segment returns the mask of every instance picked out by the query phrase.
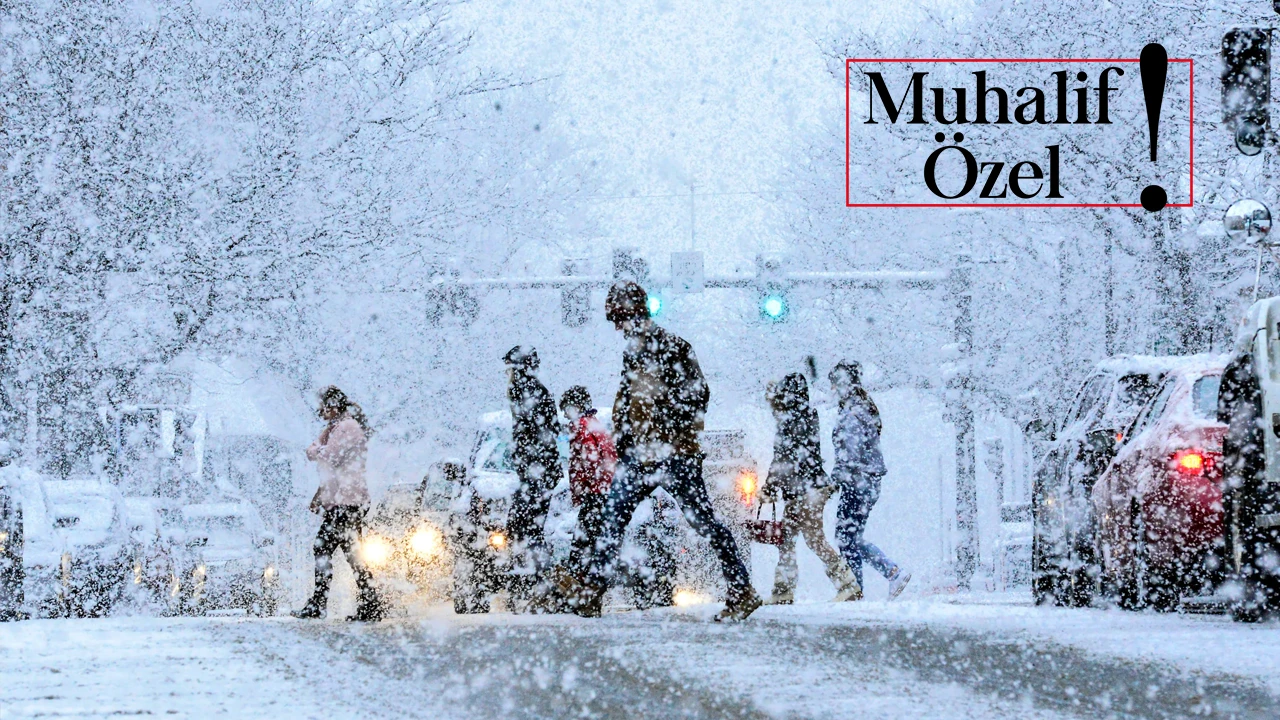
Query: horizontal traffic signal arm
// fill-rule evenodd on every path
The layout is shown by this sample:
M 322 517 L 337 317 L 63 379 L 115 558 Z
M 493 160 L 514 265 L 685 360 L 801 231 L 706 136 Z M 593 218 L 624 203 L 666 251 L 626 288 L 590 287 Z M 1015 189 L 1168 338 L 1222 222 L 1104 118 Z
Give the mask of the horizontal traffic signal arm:
M 786 273 L 777 279 L 792 285 L 820 285 L 875 288 L 890 285 L 930 286 L 946 282 L 951 274 L 948 270 L 892 271 L 804 272 Z M 442 284 L 454 284 L 473 287 L 506 288 L 514 289 L 580 287 L 607 288 L 618 280 L 607 276 L 585 275 L 581 276 L 559 276 L 499 278 L 462 278 L 438 281 Z M 707 277 L 704 285 L 709 288 L 757 288 L 762 280 L 757 275 L 743 275 Z M 668 279 L 658 277 L 649 279 L 647 285 L 654 287 L 668 287 L 670 283 Z

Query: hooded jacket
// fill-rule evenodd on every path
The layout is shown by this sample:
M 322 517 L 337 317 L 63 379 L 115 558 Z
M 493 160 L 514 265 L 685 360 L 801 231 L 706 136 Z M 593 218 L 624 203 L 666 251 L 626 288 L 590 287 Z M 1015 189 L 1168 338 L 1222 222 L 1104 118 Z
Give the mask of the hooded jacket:
M 694 456 L 701 454 L 697 435 L 702 429 L 710 392 L 691 346 L 686 341 L 656 325 L 652 325 L 641 334 L 629 340 L 623 359 L 622 379 L 612 412 L 618 456 L 629 456 L 642 463 L 662 462 L 673 455 Z
M 810 404 L 807 385 L 802 375 L 794 373 L 785 377 L 776 388 L 776 395 L 770 400 L 777 422 L 773 456 L 766 483 L 782 491 L 784 498 L 796 497 L 819 484 L 826 474 L 822 464 L 819 435 L 819 422 L 817 413 Z
M 370 502 L 365 475 L 367 451 L 367 436 L 359 422 L 350 416 L 345 415 L 326 427 L 318 438 L 305 452 L 308 459 L 317 462 L 321 481 L 317 502 L 326 509 L 341 506 L 364 506 Z
M 556 441 L 559 430 L 556 407 L 548 390 L 535 376 L 524 370 L 518 370 L 509 387 L 508 393 L 513 421 L 513 443 L 512 460 L 518 473 L 523 476 L 531 466 L 538 465 L 544 469 L 546 487 L 554 486 L 559 476 L 559 457 Z
M 832 436 L 835 455 L 832 476 L 838 484 L 858 486 L 870 480 L 876 481 L 887 472 L 880 447 L 880 437 L 881 425 L 879 413 L 874 403 L 860 386 L 849 397 L 841 399 L 837 422 Z

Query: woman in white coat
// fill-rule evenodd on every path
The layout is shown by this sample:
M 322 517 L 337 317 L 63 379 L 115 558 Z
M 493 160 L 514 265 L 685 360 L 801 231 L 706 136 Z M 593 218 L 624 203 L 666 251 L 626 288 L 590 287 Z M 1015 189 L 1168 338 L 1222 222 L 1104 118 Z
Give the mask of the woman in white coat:
M 299 618 L 319 618 L 325 615 L 332 574 L 332 555 L 340 548 L 355 574 L 359 593 L 357 613 L 348 620 L 371 621 L 381 619 L 383 610 L 373 587 L 371 575 L 359 556 L 358 545 L 369 500 L 365 474 L 368 427 L 362 410 L 337 387 L 330 386 L 321 391 L 319 415 L 327 424 L 317 440 L 306 450 L 307 459 L 317 462 L 321 483 L 311 503 L 312 512 L 322 513 L 322 522 L 313 546 L 315 561 L 315 585 L 312 597 L 303 608 L 292 614 Z

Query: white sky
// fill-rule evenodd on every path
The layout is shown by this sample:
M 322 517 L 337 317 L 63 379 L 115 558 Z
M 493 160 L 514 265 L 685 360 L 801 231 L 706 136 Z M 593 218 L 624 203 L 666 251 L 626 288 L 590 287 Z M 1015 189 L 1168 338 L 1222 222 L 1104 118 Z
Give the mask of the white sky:
M 608 196 L 680 194 L 685 197 L 598 201 L 604 238 L 589 249 L 597 272 L 606 271 L 609 246 L 636 246 L 664 276 L 670 251 L 688 249 L 690 241 L 689 178 L 700 192 L 740 192 L 772 189 L 788 154 L 818 122 L 843 114 L 843 88 L 827 74 L 820 51 L 827 38 L 866 20 L 880 2 L 769 0 L 738 2 L 729 0 L 476 0 L 455 15 L 466 26 L 476 28 L 476 59 L 520 76 L 557 77 L 561 115 L 553 122 L 601 163 Z M 708 273 L 750 269 L 756 251 L 781 251 L 783 242 L 769 231 L 770 196 L 723 195 L 696 200 L 697 248 L 706 251 Z

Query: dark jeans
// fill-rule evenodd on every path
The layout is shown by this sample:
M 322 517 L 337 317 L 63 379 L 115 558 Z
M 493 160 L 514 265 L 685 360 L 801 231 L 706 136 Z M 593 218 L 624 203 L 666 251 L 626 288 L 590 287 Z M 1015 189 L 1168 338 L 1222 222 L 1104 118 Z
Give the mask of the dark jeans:
M 556 483 L 559 468 L 546 469 L 543 465 L 534 463 L 517 469 L 520 485 L 512 497 L 507 528 L 513 551 L 524 558 L 524 563 L 532 566 L 535 570 L 541 568 L 549 555 L 544 534 L 544 525 L 548 515 L 552 491 Z
M 592 583 L 603 590 L 617 574 L 617 565 L 623 536 L 637 506 L 660 486 L 678 502 L 686 519 L 694 530 L 709 540 L 719 559 L 731 599 L 750 594 L 749 575 L 730 532 L 715 516 L 702 474 L 702 458 L 698 456 L 675 456 L 657 465 L 643 467 L 630 458 L 623 458 L 618 463 L 606 505 L 604 527 L 598 544 L 592 569 Z
M 315 561 L 315 588 L 308 604 L 321 610 L 326 607 L 333 573 L 332 556 L 339 549 L 343 552 L 356 578 L 361 606 L 366 607 L 376 604 L 376 596 L 371 582 L 372 578 L 358 554 L 358 544 L 363 527 L 364 508 L 357 506 L 335 506 L 324 510 L 322 522 L 313 546 Z
M 837 511 L 836 538 L 841 552 L 854 574 L 859 584 L 863 584 L 862 567 L 864 560 L 887 579 L 898 571 L 898 566 L 877 547 L 865 541 L 863 536 L 870 511 L 878 499 L 880 487 L 880 478 L 865 478 L 859 484 L 843 484 Z
M 587 493 L 581 497 L 578 513 L 578 525 L 575 531 L 568 566 L 572 572 L 582 575 L 589 571 L 591 559 L 596 551 L 596 547 L 603 530 L 605 508 L 608 496 L 604 493 Z

